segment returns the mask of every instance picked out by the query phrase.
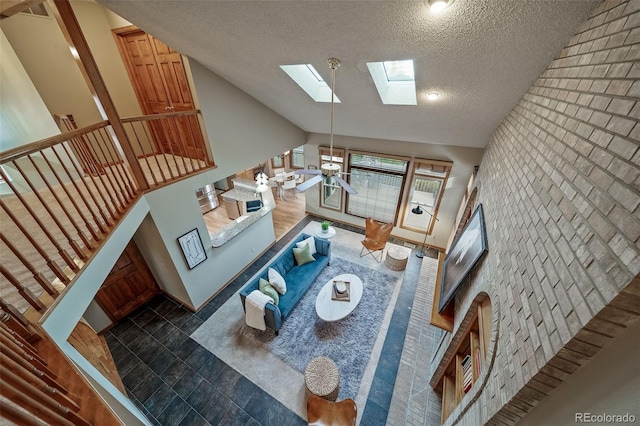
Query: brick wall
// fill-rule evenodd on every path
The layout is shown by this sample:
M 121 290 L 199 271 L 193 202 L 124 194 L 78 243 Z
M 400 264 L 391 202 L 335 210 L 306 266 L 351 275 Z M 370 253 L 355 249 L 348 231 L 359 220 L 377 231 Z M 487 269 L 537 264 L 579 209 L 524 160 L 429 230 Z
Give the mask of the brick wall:
M 448 422 L 475 425 L 479 422 L 500 425 L 514 423 L 623 330 L 640 316 L 640 113 L 640 0 L 609 0 L 599 5 L 557 58 L 550 65 L 496 130 L 488 146 L 480 168 L 478 183 L 478 201 L 484 206 L 490 251 L 456 299 L 456 319 L 464 317 L 479 292 L 484 291 L 492 297 L 500 321 L 494 364 L 480 393 L 462 402 L 468 406 L 455 411 Z

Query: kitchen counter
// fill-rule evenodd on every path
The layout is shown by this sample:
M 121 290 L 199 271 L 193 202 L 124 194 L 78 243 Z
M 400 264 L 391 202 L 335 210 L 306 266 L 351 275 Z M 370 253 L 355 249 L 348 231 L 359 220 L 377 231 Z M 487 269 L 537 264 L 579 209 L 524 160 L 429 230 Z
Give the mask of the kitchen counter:
M 242 202 L 251 201 L 259 199 L 255 192 L 244 188 L 235 188 L 225 192 L 221 196 L 224 198 Z
M 236 236 L 241 233 L 263 217 L 270 213 L 276 206 L 271 189 L 262 194 L 263 207 L 256 211 L 241 215 L 232 222 L 228 224 L 218 231 L 210 234 L 213 247 L 220 247 Z M 247 179 L 234 179 L 234 188 L 222 194 L 222 198 L 228 198 L 237 201 L 245 202 L 260 199 L 260 197 L 255 195 L 255 191 L 249 188 L 255 188 L 255 183 Z

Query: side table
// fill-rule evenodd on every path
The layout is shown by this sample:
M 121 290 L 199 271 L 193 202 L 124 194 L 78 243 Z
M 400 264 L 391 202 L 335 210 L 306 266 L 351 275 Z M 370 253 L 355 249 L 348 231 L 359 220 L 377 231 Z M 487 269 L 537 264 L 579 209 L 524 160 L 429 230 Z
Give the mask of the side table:
M 396 271 L 403 271 L 406 267 L 409 255 L 409 251 L 399 247 L 391 247 L 387 252 L 385 259 L 385 265 L 390 269 Z
M 321 238 L 325 239 L 329 239 L 336 235 L 336 231 L 334 227 L 330 226 L 329 227 L 327 231 L 328 232 L 323 232 L 320 226 L 318 229 L 315 233 L 315 236 Z
M 324 356 L 320 356 L 311 360 L 305 369 L 304 376 L 307 396 L 313 394 L 324 398 L 331 401 L 335 401 L 338 395 L 340 378 L 337 366 L 334 361 L 329 358 Z

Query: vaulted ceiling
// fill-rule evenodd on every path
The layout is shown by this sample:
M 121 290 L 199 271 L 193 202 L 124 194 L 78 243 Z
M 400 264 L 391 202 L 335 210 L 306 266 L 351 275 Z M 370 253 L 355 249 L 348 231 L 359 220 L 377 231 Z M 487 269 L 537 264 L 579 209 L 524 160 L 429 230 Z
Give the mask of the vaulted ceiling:
M 336 93 L 341 101 L 335 112 L 335 133 L 351 136 L 476 147 L 485 147 L 492 132 L 582 24 L 599 0 L 454 0 L 445 14 L 433 15 L 424 1 L 343 0 L 325 1 L 164 0 L 160 1 L 125 0 L 97 0 L 104 6 L 208 68 L 306 131 L 329 133 L 329 104 L 315 102 L 279 68 L 285 64 L 312 64 L 327 82 L 331 78 L 326 58 L 336 57 L 343 63 L 336 73 Z M 418 106 L 395 106 L 382 104 L 367 68 L 367 61 L 414 59 Z M 423 95 L 434 90 L 443 94 L 437 102 L 427 101 Z

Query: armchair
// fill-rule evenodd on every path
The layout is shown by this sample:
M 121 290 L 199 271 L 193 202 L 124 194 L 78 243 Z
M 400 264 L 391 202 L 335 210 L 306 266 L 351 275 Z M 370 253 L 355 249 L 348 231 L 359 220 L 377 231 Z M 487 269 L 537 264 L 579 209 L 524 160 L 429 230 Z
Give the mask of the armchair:
M 361 242 L 363 246 L 361 250 L 360 257 L 370 254 L 379 264 L 382 261 L 383 253 L 385 247 L 389 236 L 393 228 L 393 225 L 389 223 L 379 223 L 371 218 L 366 219 L 365 239 Z M 376 252 L 380 251 L 380 258 L 376 258 Z
M 357 407 L 353 399 L 347 399 L 337 402 L 329 401 L 316 395 L 310 395 L 307 401 L 307 417 L 308 425 L 313 426 L 355 426 L 357 415 Z

